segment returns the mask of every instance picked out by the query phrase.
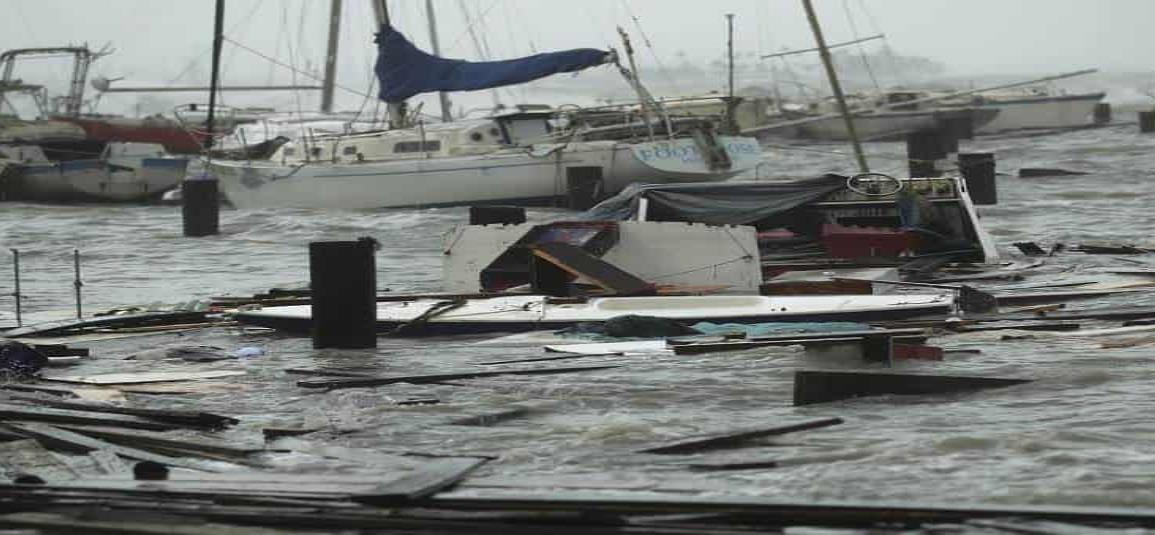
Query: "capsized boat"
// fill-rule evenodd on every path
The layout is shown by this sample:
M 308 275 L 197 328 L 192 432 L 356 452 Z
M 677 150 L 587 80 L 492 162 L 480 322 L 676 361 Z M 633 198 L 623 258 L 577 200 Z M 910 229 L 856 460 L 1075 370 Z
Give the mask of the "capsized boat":
M 691 323 L 703 321 L 737 323 L 842 321 L 896 319 L 951 312 L 956 301 L 951 293 L 898 295 L 824 295 L 802 296 L 716 295 L 692 296 L 606 297 L 585 299 L 557 298 L 540 295 L 509 295 L 463 300 L 456 302 L 434 299 L 422 299 L 380 302 L 377 307 L 377 328 L 379 332 L 388 332 L 423 316 L 422 335 L 479 333 L 561 329 L 581 323 L 602 322 L 621 315 L 642 315 L 666 318 Z M 234 318 L 241 323 L 306 334 L 311 328 L 311 305 L 296 305 L 235 312 Z

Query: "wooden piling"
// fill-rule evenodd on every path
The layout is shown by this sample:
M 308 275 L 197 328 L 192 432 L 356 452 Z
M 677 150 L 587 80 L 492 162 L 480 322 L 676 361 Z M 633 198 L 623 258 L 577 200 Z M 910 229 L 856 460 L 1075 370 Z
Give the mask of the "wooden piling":
M 469 211 L 469 225 L 504 224 L 520 224 L 526 222 L 526 213 L 524 207 L 508 206 L 499 206 L 486 205 L 482 206 L 470 206 Z
M 1093 112 L 1093 122 L 1097 125 L 1105 125 L 1110 123 L 1112 119 L 1112 111 L 1110 103 L 1097 103 Z
M 189 237 L 201 237 L 219 234 L 219 217 L 218 182 L 214 179 L 183 180 L 181 192 L 183 228 L 184 236 Z
M 995 157 L 993 153 L 964 153 L 958 155 L 958 166 L 972 200 L 977 205 L 995 205 L 998 201 L 997 190 Z
M 1141 133 L 1148 133 L 1155 132 L 1155 111 L 1143 111 L 1138 113 L 1138 118 L 1140 130 Z
M 341 348 L 348 349 L 373 348 L 377 347 L 376 322 L 376 287 L 375 242 L 369 238 L 354 241 L 310 242 L 310 277 L 312 293 L 312 335 L 314 348 Z
M 909 176 L 914 177 L 937 177 L 941 174 L 936 167 L 936 161 L 945 158 L 944 144 L 940 130 L 920 130 L 907 135 L 906 139 L 907 155 L 909 166 Z

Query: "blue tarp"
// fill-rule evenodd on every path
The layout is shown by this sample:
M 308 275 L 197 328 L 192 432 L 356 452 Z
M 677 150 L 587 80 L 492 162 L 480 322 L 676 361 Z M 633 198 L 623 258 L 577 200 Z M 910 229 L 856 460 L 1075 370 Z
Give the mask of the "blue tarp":
M 422 51 L 391 26 L 383 25 L 375 40 L 379 52 L 375 68 L 380 84 L 379 98 L 387 102 L 399 102 L 420 93 L 440 91 L 470 91 L 523 83 L 554 74 L 577 71 L 604 63 L 608 52 L 594 49 L 578 49 L 538 54 L 522 58 L 501 61 L 475 62 L 442 58 Z

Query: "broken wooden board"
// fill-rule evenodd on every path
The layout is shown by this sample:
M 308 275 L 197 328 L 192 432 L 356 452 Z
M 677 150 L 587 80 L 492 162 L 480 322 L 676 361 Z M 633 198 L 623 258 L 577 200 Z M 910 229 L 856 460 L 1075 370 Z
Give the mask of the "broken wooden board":
M 800 345 L 839 342 L 851 342 L 869 337 L 887 336 L 904 339 L 926 338 L 928 331 L 918 328 L 907 328 L 903 329 L 881 329 L 857 331 L 835 331 L 815 333 L 792 333 L 777 335 L 753 337 L 747 340 L 730 342 L 677 345 L 673 347 L 675 355 L 689 355 L 723 351 L 735 351 L 763 347 L 787 345 Z
M 120 456 L 141 461 L 151 461 L 166 465 L 204 471 L 215 471 L 190 460 L 170 457 L 108 442 L 47 424 L 30 422 L 19 423 L 8 422 L 3 425 L 35 439 L 45 446 L 72 452 L 86 453 L 95 450 L 103 450 L 110 451 Z
M 780 463 L 776 460 L 764 460 L 758 461 L 749 461 L 718 462 L 708 463 L 693 463 L 685 465 L 693 470 L 708 471 L 733 471 L 763 469 L 777 468 Z
M 588 280 L 610 293 L 623 296 L 642 295 L 653 295 L 656 291 L 655 285 L 639 278 L 601 259 L 590 254 L 579 247 L 559 242 L 549 242 L 529 246 L 536 258 L 542 259 L 572 275 Z
M 64 376 L 44 377 L 45 380 L 61 382 L 103 385 L 126 385 L 164 382 L 191 381 L 244 375 L 248 372 L 241 370 L 212 370 L 214 371 L 191 372 L 158 372 L 101 374 L 85 376 Z
M 644 340 L 639 341 L 569 344 L 549 345 L 543 347 L 546 352 L 581 354 L 584 355 L 623 355 L 629 353 L 670 353 L 666 340 Z
M 285 373 L 295 375 L 330 376 L 331 377 L 371 377 L 372 373 L 332 368 L 291 368 L 283 370 Z
M 1039 304 L 1071 300 L 1092 298 L 1106 296 L 1150 291 L 1145 289 L 1127 288 L 1121 289 L 1093 289 L 1051 292 L 1023 292 L 1019 293 L 997 292 L 993 294 L 999 305 L 1016 305 Z
M 178 440 L 167 435 L 142 431 L 130 431 L 121 429 L 99 426 L 73 425 L 60 424 L 56 427 L 107 441 L 113 443 L 145 449 L 156 447 L 168 450 L 180 450 L 186 452 L 201 452 L 230 457 L 243 458 L 265 450 L 259 448 L 242 448 L 208 439 L 202 436 L 198 436 L 193 440 Z
M 218 429 L 239 423 L 235 418 L 205 412 L 168 409 L 156 409 L 116 406 L 111 405 L 86 403 L 21 396 L 11 396 L 11 400 L 56 408 L 92 412 L 130 415 L 188 427 Z
M 85 425 L 98 425 L 157 431 L 163 431 L 181 429 L 179 425 L 151 420 L 135 416 L 114 414 L 97 413 L 64 409 L 42 408 L 0 403 L 0 420 L 11 421 L 46 422 Z
M 0 442 L 0 478 L 5 478 L 10 480 L 23 475 L 35 475 L 46 481 L 58 481 L 75 479 L 79 474 L 69 466 L 57 458 L 53 454 L 34 439 L 22 439 L 9 442 Z
M 450 425 L 479 426 L 491 426 L 498 423 L 528 415 L 531 411 L 530 407 L 517 406 L 505 410 L 453 419 L 447 423 Z
M 485 372 L 470 372 L 448 373 L 426 375 L 323 379 L 304 380 L 296 382 L 298 386 L 306 388 L 319 388 L 330 389 L 378 386 L 401 383 L 418 384 L 465 379 L 491 377 L 503 375 L 541 375 L 575 373 L 610 369 L 621 367 L 616 365 L 604 365 L 600 366 L 500 370 Z
M 455 485 L 488 460 L 484 458 L 444 458 L 416 470 L 412 473 L 394 481 L 382 485 L 369 492 L 353 496 L 353 500 L 359 503 L 377 506 L 403 505 L 430 496 Z
M 1086 329 L 1076 330 L 1069 332 L 1058 332 L 1056 333 L 1042 332 L 1032 336 L 1036 337 L 1095 337 L 1118 336 L 1148 333 L 1155 331 L 1155 325 L 1136 325 L 1136 326 L 1095 329 Z
M 173 522 L 173 517 L 162 518 L 155 514 L 141 518 L 120 512 L 117 519 L 105 518 L 95 519 L 88 515 L 70 516 L 60 513 L 21 512 L 0 515 L 0 527 L 20 529 L 36 530 L 29 533 L 84 533 L 95 534 L 99 533 L 131 535 L 204 535 L 209 532 L 218 535 L 282 535 L 287 532 L 281 530 L 257 527 L 251 525 L 241 526 L 218 524 L 209 524 L 193 519 L 188 520 L 188 526 Z
M 869 268 L 865 269 L 847 269 L 788 271 L 776 275 L 763 283 L 760 287 L 760 294 L 765 295 L 831 295 L 872 294 L 874 287 L 873 281 L 898 281 L 899 277 L 897 269 L 891 268 Z
M 947 327 L 956 332 L 963 333 L 981 332 L 1003 330 L 1057 331 L 1075 331 L 1080 328 L 1080 324 L 1068 322 L 1044 322 L 1022 323 L 1021 322 L 1001 325 L 960 325 Z
M 185 324 L 208 322 L 207 313 L 202 311 L 198 312 L 160 312 L 136 314 L 92 317 L 78 320 L 74 319 L 30 325 L 8 330 L 1 333 L 5 337 L 47 336 L 75 331 L 90 330 L 98 328 L 135 327 L 152 325 Z
M 843 423 L 842 418 L 827 418 L 823 419 L 765 428 L 746 429 L 717 434 L 680 439 L 663 445 L 651 447 L 637 451 L 639 453 L 662 454 L 683 454 L 722 448 L 732 447 L 754 439 L 831 426 Z
M 1012 386 L 1032 382 L 1030 379 L 996 378 L 863 372 L 811 371 L 796 371 L 794 379 L 794 393 L 793 404 L 797 406 L 836 401 L 858 397 L 888 395 L 919 395 L 951 393 Z

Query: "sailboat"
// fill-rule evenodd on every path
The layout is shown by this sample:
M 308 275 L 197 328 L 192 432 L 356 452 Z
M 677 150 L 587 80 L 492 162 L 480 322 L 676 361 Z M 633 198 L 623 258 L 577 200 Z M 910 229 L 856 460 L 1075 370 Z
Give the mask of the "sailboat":
M 592 49 L 574 49 L 503 61 L 471 62 L 442 58 L 420 50 L 390 24 L 385 16 L 376 39 L 379 54 L 375 70 L 381 86 L 379 98 L 390 105 L 392 129 L 374 132 L 305 137 L 283 145 L 266 160 L 214 160 L 209 164 L 228 200 L 239 209 L 279 207 L 343 209 L 460 205 L 480 202 L 533 203 L 578 196 L 603 198 L 634 182 L 657 183 L 719 181 L 753 169 L 761 160 L 761 149 L 755 138 L 720 135 L 708 126 L 681 133 L 674 129 L 650 129 L 656 133 L 641 141 L 604 140 L 584 141 L 557 127 L 553 111 L 522 107 L 515 111 L 484 119 L 428 124 L 410 122 L 404 110 L 405 99 L 425 92 L 478 90 L 524 83 L 558 73 L 574 72 L 618 61 L 615 52 Z M 619 66 L 630 83 L 643 95 L 635 76 Z

